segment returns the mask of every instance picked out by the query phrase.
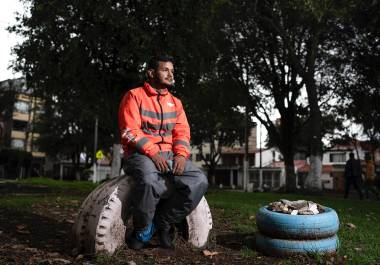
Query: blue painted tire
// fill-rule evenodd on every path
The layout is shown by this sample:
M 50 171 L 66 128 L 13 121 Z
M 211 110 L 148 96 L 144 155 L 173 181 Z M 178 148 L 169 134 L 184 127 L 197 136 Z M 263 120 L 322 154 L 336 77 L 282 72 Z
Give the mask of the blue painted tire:
M 272 256 L 280 257 L 289 256 L 300 254 L 304 254 L 321 253 L 319 254 L 335 253 L 339 245 L 339 241 L 337 236 L 335 235 L 331 237 L 315 240 L 298 240 L 276 239 L 265 236 L 260 233 L 256 233 L 256 249 L 265 255 Z
M 260 208 L 256 216 L 256 221 L 258 229 L 261 233 L 272 238 L 293 239 L 317 239 L 330 237 L 336 234 L 339 228 L 339 221 L 337 213 L 331 208 L 325 207 L 325 211 L 326 212 L 314 215 L 293 215 L 275 212 L 268 210 L 265 206 Z

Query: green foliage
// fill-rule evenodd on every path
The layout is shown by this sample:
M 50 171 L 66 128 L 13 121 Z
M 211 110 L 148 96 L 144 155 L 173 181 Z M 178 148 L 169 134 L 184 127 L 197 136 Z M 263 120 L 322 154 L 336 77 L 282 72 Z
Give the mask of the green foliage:
M 3 165 L 6 173 L 6 178 L 14 178 L 18 177 L 19 172 L 20 168 L 23 168 L 27 170 L 30 167 L 32 158 L 32 154 L 29 152 L 21 150 L 9 149 L 1 149 L 0 152 L 0 165 Z
M 340 247 L 338 251 L 338 258 L 342 258 L 347 255 L 343 264 L 375 264 L 380 261 L 380 232 L 377 228 L 378 222 L 380 218 L 380 205 L 372 201 L 363 201 L 324 196 L 317 197 L 293 194 L 253 193 L 232 192 L 215 190 L 210 190 L 206 197 L 213 211 L 213 215 L 217 214 L 221 214 L 223 221 L 232 223 L 232 230 L 235 232 L 241 232 L 241 226 L 251 221 L 252 228 L 251 232 L 255 230 L 255 221 L 250 220 L 250 217 L 254 215 L 260 207 L 266 205 L 271 202 L 285 198 L 291 200 L 297 200 L 301 199 L 313 201 L 332 208 L 337 211 L 340 223 L 340 227 L 338 234 L 340 241 Z M 346 223 L 352 223 L 357 227 L 356 229 L 350 228 Z M 317 257 L 317 263 L 320 258 L 325 259 L 329 257 Z M 293 265 L 295 260 L 291 259 Z
M 230 124 L 236 120 L 235 112 L 231 112 L 231 103 L 224 104 L 225 96 L 211 106 L 197 99 L 191 92 L 205 88 L 214 91 L 214 63 L 219 56 L 215 47 L 216 40 L 221 38 L 214 29 L 213 20 L 212 4 L 205 1 L 173 1 L 159 2 L 151 1 L 142 3 L 133 1 L 117 1 L 111 2 L 103 0 L 74 2 L 53 0 L 48 3 L 37 0 L 27 0 L 30 7 L 30 16 L 19 17 L 19 23 L 9 29 L 24 36 L 27 40 L 15 48 L 16 55 L 15 68 L 25 73 L 29 84 L 35 87 L 35 94 L 45 100 L 45 110 L 36 129 L 41 135 L 39 145 L 50 155 L 63 155 L 74 160 L 80 152 L 92 153 L 93 125 L 95 117 L 99 117 L 99 145 L 105 147 L 119 140 L 117 121 L 118 106 L 123 93 L 141 83 L 144 75 L 143 70 L 144 63 L 154 53 L 169 53 L 175 57 L 176 75 L 176 87 L 173 92 L 183 100 L 191 124 L 204 123 L 203 118 L 198 116 L 199 110 L 210 113 L 220 113 L 220 109 L 235 120 L 226 122 L 226 118 L 220 118 L 206 127 L 215 132 L 215 126 Z M 226 85 L 219 81 L 218 91 L 227 89 Z M 197 136 L 199 125 L 193 129 L 196 140 L 202 138 Z M 235 136 L 226 129 L 224 134 Z M 208 98 L 212 93 L 206 93 Z
M 79 191 L 87 193 L 91 191 L 98 186 L 98 184 L 90 182 L 91 181 L 64 181 L 56 180 L 49 178 L 28 178 L 17 181 L 17 183 L 22 184 L 33 185 L 38 186 L 42 185 L 43 186 L 47 186 L 53 189 L 58 191 L 58 190 L 62 191 L 67 190 L 79 190 Z

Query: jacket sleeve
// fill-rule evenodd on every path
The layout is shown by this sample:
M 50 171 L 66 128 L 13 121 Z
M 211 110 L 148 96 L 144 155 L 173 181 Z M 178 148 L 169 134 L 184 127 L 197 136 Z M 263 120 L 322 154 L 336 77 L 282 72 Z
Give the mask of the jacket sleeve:
M 173 151 L 174 155 L 181 155 L 187 158 L 190 156 L 190 128 L 187 120 L 186 115 L 181 102 L 177 99 L 177 118 L 176 123 L 173 130 Z
M 141 129 L 141 121 L 140 112 L 137 100 L 135 96 L 132 92 L 128 92 L 123 98 L 119 108 L 119 127 L 121 135 L 121 144 L 127 149 L 131 147 L 136 149 L 139 152 L 148 156 L 148 157 L 152 157 L 159 152 L 159 147 L 153 143 L 147 138 L 144 135 Z

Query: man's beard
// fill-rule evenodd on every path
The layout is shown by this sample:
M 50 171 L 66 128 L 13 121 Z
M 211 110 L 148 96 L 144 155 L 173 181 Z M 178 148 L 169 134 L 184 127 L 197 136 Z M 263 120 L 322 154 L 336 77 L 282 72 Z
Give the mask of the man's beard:
M 161 85 L 165 87 L 170 90 L 171 88 L 172 90 L 175 86 L 175 82 L 174 78 L 170 84 L 163 83 L 157 76 L 155 79 L 155 81 L 156 83 Z
M 170 85 L 167 85 L 167 89 L 171 90 L 172 89 L 175 87 L 175 80 L 173 79 Z

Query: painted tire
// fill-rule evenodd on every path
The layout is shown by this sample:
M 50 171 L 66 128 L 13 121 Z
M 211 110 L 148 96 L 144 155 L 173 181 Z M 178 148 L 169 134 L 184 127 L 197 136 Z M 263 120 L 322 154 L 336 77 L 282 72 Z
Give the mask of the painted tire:
M 298 240 L 276 239 L 265 236 L 260 233 L 256 233 L 256 249 L 262 253 L 269 256 L 276 256 L 281 257 L 294 255 L 298 254 L 302 254 L 321 253 L 319 254 L 335 253 L 339 245 L 339 241 L 336 235 L 326 238 L 314 240 Z
M 131 218 L 131 213 L 132 207 L 130 198 L 133 182 L 131 176 L 120 176 L 104 183 L 99 186 L 89 194 L 80 207 L 78 215 L 72 229 L 73 255 L 84 254 L 93 254 L 102 251 L 112 253 L 125 242 L 125 235 L 133 230 Z M 185 225 L 180 226 L 187 231 L 180 231 L 192 245 L 199 248 L 204 247 L 207 243 L 209 232 L 212 227 L 212 219 L 210 209 L 204 196 L 198 205 L 186 218 Z
M 339 228 L 339 220 L 336 212 L 331 208 L 326 207 L 324 213 L 313 215 L 292 215 L 274 212 L 269 210 L 265 206 L 259 209 L 256 215 L 256 219 L 258 230 L 263 234 L 272 238 L 295 239 L 315 239 L 331 237 L 336 234 Z

